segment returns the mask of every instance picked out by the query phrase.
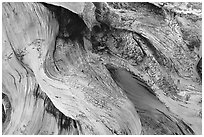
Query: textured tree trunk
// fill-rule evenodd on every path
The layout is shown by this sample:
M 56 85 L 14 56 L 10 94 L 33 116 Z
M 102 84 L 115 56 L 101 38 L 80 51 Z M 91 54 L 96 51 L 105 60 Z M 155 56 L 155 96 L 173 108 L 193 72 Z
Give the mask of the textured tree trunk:
M 153 134 L 202 134 L 202 128 L 202 99 L 202 64 L 201 41 L 201 9 L 198 3 L 108 3 L 3 3 L 2 8 L 3 23 L 2 30 L 3 36 L 2 66 L 3 70 L 2 75 L 2 134 Z

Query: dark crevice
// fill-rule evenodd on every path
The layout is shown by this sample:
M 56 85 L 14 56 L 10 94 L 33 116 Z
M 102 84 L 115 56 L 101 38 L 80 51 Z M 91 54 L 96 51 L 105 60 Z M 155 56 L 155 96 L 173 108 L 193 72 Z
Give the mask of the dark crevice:
M 84 22 L 80 16 L 78 15 L 69 10 L 62 7 L 49 4 L 45 3 L 41 3 L 50 10 L 55 16 L 59 24 L 59 32 L 58 36 L 59 38 L 75 40 L 82 36 L 82 32 L 85 30 L 86 26 Z
M 66 130 L 68 135 L 73 129 L 77 130 L 77 133 L 79 133 L 78 129 L 82 129 L 81 128 L 77 128 L 77 126 L 81 126 L 78 124 L 78 125 L 75 123 L 79 123 L 79 122 L 71 118 L 66 116 L 60 111 L 55 107 L 51 100 L 47 97 L 46 98 L 44 102 L 45 110 L 45 111 L 50 114 L 53 115 L 58 123 L 59 131 L 60 129 L 59 134 L 61 134 L 61 132 L 65 130 L 65 132 Z M 83 131 L 79 131 L 81 132 Z
M 2 92 L 2 132 L 4 129 L 8 124 L 10 120 L 11 116 L 11 111 L 12 107 L 11 109 L 11 104 L 9 99 L 7 95 L 6 94 Z
M 180 126 L 176 123 L 177 126 L 182 133 L 184 136 L 185 134 Z
M 197 72 L 201 80 L 202 80 L 202 58 L 201 58 L 198 63 L 196 67 Z
M 3 103 L 2 106 L 2 122 L 4 123 L 6 119 L 6 112 L 5 111 Z
M 188 126 L 185 122 L 181 120 L 182 124 L 185 126 L 185 130 L 189 131 L 191 134 L 195 135 L 195 132 L 191 129 L 192 128 Z

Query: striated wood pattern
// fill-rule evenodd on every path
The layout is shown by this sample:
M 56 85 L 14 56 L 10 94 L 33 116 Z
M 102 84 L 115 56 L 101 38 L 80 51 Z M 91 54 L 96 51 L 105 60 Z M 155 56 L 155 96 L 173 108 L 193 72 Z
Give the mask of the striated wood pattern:
M 178 5 L 172 8 L 172 3 L 124 3 L 120 2 L 106 3 L 78 3 L 78 9 L 76 3 L 2 3 L 3 24 L 2 29 L 2 69 L 2 134 L 106 134 L 191 134 L 202 134 L 202 65 L 201 40 L 201 16 L 196 13 L 189 14 L 178 10 Z

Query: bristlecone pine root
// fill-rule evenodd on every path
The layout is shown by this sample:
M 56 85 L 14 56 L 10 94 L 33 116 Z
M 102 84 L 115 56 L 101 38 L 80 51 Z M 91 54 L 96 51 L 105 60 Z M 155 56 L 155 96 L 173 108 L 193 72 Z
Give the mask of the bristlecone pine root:
M 151 3 L 105 2 L 95 3 L 90 2 L 72 3 L 67 2 L 59 3 L 14 3 L 3 2 L 2 7 L 2 128 L 2 134 L 24 134 L 28 135 L 35 134 L 104 134 L 147 134 L 152 135 L 159 134 L 184 135 L 202 134 L 202 77 L 201 26 L 202 18 L 201 3 L 189 3 L 177 2 L 173 3 L 163 2 Z

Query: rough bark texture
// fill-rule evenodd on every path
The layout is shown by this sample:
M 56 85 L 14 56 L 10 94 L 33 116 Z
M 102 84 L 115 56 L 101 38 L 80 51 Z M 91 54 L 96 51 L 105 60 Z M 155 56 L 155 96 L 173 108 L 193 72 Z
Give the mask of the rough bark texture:
M 202 64 L 201 41 L 201 12 L 200 3 L 126 3 L 118 2 L 108 3 L 102 2 L 99 3 L 3 3 L 2 8 L 3 23 L 2 30 L 3 37 L 2 42 L 3 47 L 2 56 L 3 77 L 2 82 L 2 134 L 153 134 L 202 134 L 202 95 Z

